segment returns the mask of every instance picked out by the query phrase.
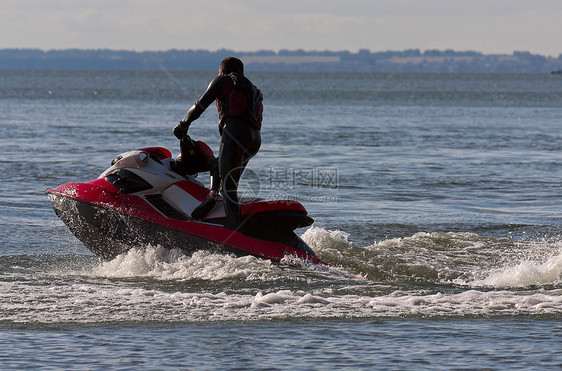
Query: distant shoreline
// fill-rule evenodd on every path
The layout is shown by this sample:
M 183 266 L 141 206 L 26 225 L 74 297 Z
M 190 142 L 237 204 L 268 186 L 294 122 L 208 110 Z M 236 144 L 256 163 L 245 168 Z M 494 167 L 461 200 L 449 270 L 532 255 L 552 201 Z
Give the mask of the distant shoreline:
M 253 52 L 240 52 L 224 49 L 215 51 L 199 50 L 183 50 L 149 51 L 138 52 L 134 51 L 102 49 L 98 50 L 84 49 L 45 50 L 35 49 L 0 49 L 0 70 L 80 70 L 185 71 L 214 70 L 224 57 L 232 55 L 238 56 L 245 62 L 247 70 L 257 71 L 362 72 L 440 72 L 461 73 L 465 72 L 482 73 L 549 73 L 562 69 L 562 53 L 557 57 L 545 56 L 523 52 L 513 52 L 513 54 L 484 54 L 475 51 L 431 50 L 421 51 L 417 49 L 394 51 L 372 52 L 366 48 L 355 53 L 344 51 L 326 51 L 282 50 L 278 52 L 264 50 Z

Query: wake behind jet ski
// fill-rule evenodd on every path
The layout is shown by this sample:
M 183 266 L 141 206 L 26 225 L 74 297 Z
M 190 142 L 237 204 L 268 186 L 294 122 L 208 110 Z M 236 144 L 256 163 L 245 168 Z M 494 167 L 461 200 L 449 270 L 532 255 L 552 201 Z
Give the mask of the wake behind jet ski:
M 181 249 L 188 252 L 200 249 L 219 249 L 241 255 L 252 255 L 276 261 L 292 257 L 315 263 L 323 263 L 306 243 L 295 234 L 295 229 L 311 225 L 313 221 L 302 204 L 289 200 L 279 200 L 271 201 L 256 199 L 240 203 L 242 222 L 240 226 L 232 229 L 227 221 L 222 198 L 218 195 L 208 210 L 199 210 L 199 221 L 192 213 L 205 202 L 211 190 L 196 179 L 197 172 L 210 170 L 213 176 L 213 152 L 205 143 L 190 141 L 190 145 L 197 150 L 188 156 L 184 145 L 181 158 L 174 160 L 167 149 L 159 147 L 145 148 L 124 153 L 116 157 L 108 168 L 97 179 L 83 183 L 67 183 L 46 191 L 57 215 L 77 238 L 96 255 L 105 260 L 110 260 L 132 248 L 150 245 Z M 219 187 L 212 181 L 211 189 Z

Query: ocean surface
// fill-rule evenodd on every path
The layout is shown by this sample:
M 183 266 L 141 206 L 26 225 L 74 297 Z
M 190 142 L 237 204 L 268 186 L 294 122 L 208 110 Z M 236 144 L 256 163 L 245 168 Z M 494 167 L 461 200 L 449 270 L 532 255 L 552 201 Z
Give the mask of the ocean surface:
M 73 237 L 53 211 L 44 189 L 95 179 L 120 152 L 151 146 L 164 146 L 177 156 L 180 146 L 171 131 L 214 76 L 216 72 L 122 72 L 0 71 L 0 349 L 0 369 L 283 369 L 287 370 L 378 369 L 562 369 L 562 77 L 555 75 L 321 73 L 247 73 L 266 96 L 261 151 L 250 161 L 248 173 L 258 174 L 259 197 L 297 199 L 305 205 L 316 224 L 298 232 L 330 268 L 202 251 L 189 255 L 155 246 L 139 246 L 109 262 L 102 262 Z M 190 135 L 218 150 L 217 111 L 212 107 L 190 129 Z

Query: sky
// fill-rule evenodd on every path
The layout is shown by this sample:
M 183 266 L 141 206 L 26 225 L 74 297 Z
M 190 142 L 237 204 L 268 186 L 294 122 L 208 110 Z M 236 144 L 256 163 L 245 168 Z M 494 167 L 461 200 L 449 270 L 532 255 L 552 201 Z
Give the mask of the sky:
M 13 0 L 3 0 L 0 9 L 0 48 L 37 48 L 45 50 L 70 48 L 135 50 L 204 49 L 215 51 L 224 48 L 242 52 L 270 50 L 344 51 L 357 52 L 360 48 L 375 51 L 415 49 L 425 50 L 436 49 L 471 50 L 489 54 L 510 54 L 516 51 L 528 51 L 532 53 L 556 57 L 562 54 L 562 0 L 260 0 Z

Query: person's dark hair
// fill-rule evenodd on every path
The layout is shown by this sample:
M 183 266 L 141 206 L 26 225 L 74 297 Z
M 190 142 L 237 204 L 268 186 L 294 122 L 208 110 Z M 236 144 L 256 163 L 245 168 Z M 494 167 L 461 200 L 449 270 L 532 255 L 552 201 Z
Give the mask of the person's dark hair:
M 241 75 L 244 75 L 244 67 L 243 62 L 239 59 L 235 57 L 227 57 L 222 61 L 220 65 L 219 70 L 226 74 L 233 73 L 237 73 Z

